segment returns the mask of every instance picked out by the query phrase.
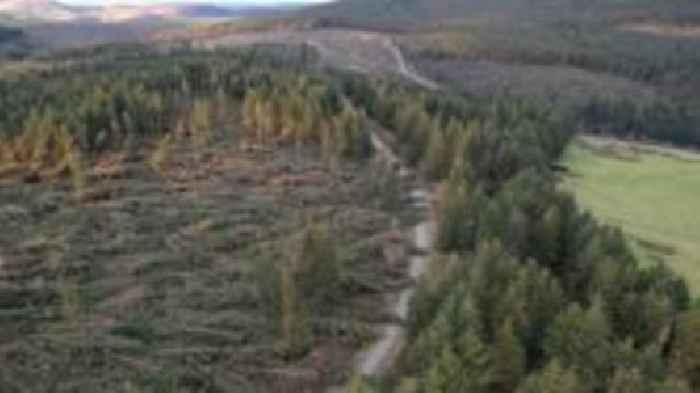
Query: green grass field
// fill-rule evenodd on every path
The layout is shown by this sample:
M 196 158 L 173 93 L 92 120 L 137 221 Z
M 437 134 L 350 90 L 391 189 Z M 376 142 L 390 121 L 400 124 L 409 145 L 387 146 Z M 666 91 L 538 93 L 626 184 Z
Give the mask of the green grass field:
M 582 204 L 605 222 L 622 227 L 633 241 L 634 248 L 644 263 L 652 263 L 662 257 L 677 272 L 685 276 L 695 297 L 700 294 L 700 168 L 700 155 L 687 152 L 677 152 L 667 149 L 611 141 L 603 139 L 585 138 L 573 143 L 565 156 L 565 163 L 571 171 L 564 181 L 564 187 L 574 192 Z

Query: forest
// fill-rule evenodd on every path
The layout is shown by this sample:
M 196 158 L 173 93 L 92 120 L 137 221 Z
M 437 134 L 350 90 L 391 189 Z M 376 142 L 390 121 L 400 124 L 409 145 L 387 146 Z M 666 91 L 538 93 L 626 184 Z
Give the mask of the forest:
M 476 96 L 454 91 L 430 91 L 389 76 L 369 76 L 318 67 L 316 53 L 309 47 L 271 46 L 207 51 L 181 47 L 164 52 L 133 44 L 64 53 L 54 59 L 82 61 L 0 80 L 0 176 L 27 185 L 70 178 L 78 191 L 85 187 L 83 172 L 114 152 L 130 157 L 124 161 L 147 160 L 154 173 L 164 173 L 177 140 L 193 147 L 195 160 L 202 159 L 217 130 L 236 128 L 247 146 L 264 149 L 311 149 L 323 165 L 356 165 L 370 172 L 361 184 L 372 197 L 342 183 L 322 191 L 346 203 L 372 201 L 381 227 L 390 227 L 388 216 L 402 210 L 395 177 L 369 167 L 373 149 L 369 130 L 384 129 L 402 159 L 428 181 L 442 184 L 437 206 L 437 242 L 429 273 L 419 281 L 407 326 L 408 336 L 396 370 L 385 378 L 364 380 L 352 384 L 353 392 L 434 393 L 600 393 L 689 393 L 700 390 L 700 310 L 683 279 L 662 264 L 641 266 L 621 230 L 601 224 L 568 193 L 558 188 L 563 151 L 581 129 L 689 145 L 700 144 L 696 103 L 681 104 L 671 94 L 649 104 L 591 98 L 581 107 L 567 107 L 511 95 Z M 290 248 L 268 248 L 266 241 L 234 255 L 255 264 L 229 274 L 241 283 L 237 292 L 206 272 L 216 264 L 198 254 L 176 266 L 180 270 L 160 281 L 146 308 L 154 306 L 152 317 L 167 324 L 158 291 L 178 291 L 170 280 L 186 281 L 189 268 L 209 279 L 190 293 L 205 294 L 214 309 L 240 307 L 241 313 L 212 322 L 217 328 L 249 324 L 253 329 L 233 338 L 207 324 L 189 334 L 247 348 L 234 356 L 187 346 L 185 353 L 150 355 L 161 342 L 188 345 L 186 335 L 153 325 L 144 315 L 112 328 L 107 336 L 143 341 L 145 349 L 110 341 L 67 350 L 72 356 L 95 355 L 71 370 L 70 379 L 90 374 L 106 392 L 221 392 L 274 391 L 261 371 L 302 364 L 313 356 L 313 344 L 334 337 L 356 348 L 367 334 L 347 302 L 356 294 L 379 294 L 380 278 L 356 266 L 376 250 L 341 253 L 348 233 L 311 225 L 300 232 L 297 214 L 284 212 L 285 230 L 296 232 L 295 264 L 274 266 Z M 0 287 L 3 311 L 0 322 L 21 339 L 48 334 L 43 324 L 11 317 L 26 312 L 40 320 L 58 305 L 64 312 L 50 318 L 75 318 L 74 297 L 90 299 L 90 291 L 61 286 L 34 292 L 35 282 L 27 280 Z M 696 64 L 691 50 L 678 46 L 683 59 L 662 65 L 594 51 L 567 55 L 527 52 L 537 63 L 560 62 L 653 83 L 670 75 L 689 75 Z M 9 386 L 22 386 L 43 373 L 42 356 L 53 353 L 38 345 L 17 345 L 1 353 L 15 362 L 0 373 Z M 86 385 L 47 381 L 29 392 L 77 392 Z M 317 189 L 314 198 L 292 193 L 296 208 L 323 203 Z M 80 265 L 67 271 L 83 280 L 102 271 Z M 136 271 L 150 277 L 151 270 L 174 268 L 162 260 Z M 372 225 L 340 216 L 339 221 L 369 232 Z M 129 360 L 127 366 L 108 364 L 110 350 Z M 260 213 L 273 227 L 276 205 L 265 206 Z M 41 200 L 34 214 L 40 217 L 55 206 Z M 138 381 L 122 389 L 117 380 L 123 375 Z M 438 59 L 444 55 L 418 51 L 413 55 Z M 213 246 L 225 259 L 228 244 Z M 271 236 L 258 227 L 252 238 Z M 347 369 L 329 383 L 349 378 Z M 222 382 L 220 376 L 231 370 L 234 376 Z M 277 345 L 258 341 L 263 334 Z M 265 310 L 262 320 L 250 310 Z M 235 208 L 218 214 L 240 214 Z M 78 329 L 66 322 L 60 329 Z M 218 292 L 207 292 L 210 281 Z M 331 206 L 328 214 L 343 214 Z M 338 309 L 345 314 L 331 321 Z M 57 339 L 51 346 L 68 345 Z

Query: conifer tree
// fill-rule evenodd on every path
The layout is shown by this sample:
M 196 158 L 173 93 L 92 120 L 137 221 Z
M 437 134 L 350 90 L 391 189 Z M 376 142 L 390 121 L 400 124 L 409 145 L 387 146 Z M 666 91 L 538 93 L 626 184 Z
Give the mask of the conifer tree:
M 213 123 L 212 118 L 213 114 L 210 101 L 201 99 L 195 102 L 193 109 L 191 121 L 192 138 L 196 146 L 200 148 L 205 146 L 211 139 Z
M 497 392 L 513 392 L 517 387 L 526 373 L 525 352 L 514 332 L 513 323 L 509 318 L 498 331 L 496 335 L 493 350 L 493 389 Z
M 301 355 L 306 352 L 310 345 L 311 333 L 309 323 L 300 298 L 291 268 L 286 264 L 281 268 L 280 275 L 280 316 L 282 348 L 286 355 L 290 357 L 295 357 Z
M 558 360 L 554 359 L 542 370 L 532 375 L 518 388 L 517 393 L 588 393 L 592 391 L 584 384 L 584 380 L 581 379 L 574 370 L 564 368 Z
M 492 380 L 490 355 L 488 349 L 474 332 L 468 330 L 456 341 L 456 346 L 452 343 L 446 343 L 443 348 L 439 357 L 431 368 L 427 371 L 422 391 L 426 393 L 484 393 L 489 391 L 489 386 Z
M 584 311 L 577 305 L 571 306 L 556 319 L 550 328 L 545 343 L 545 349 L 550 358 L 558 358 L 567 367 L 572 367 L 577 370 L 586 381 L 599 386 L 609 376 L 610 366 L 613 362 L 613 349 L 610 342 L 612 332 L 602 307 L 602 303 L 599 297 L 589 309 Z
M 638 369 L 617 369 L 614 374 L 607 391 L 609 393 L 646 393 L 652 391 L 653 386 L 650 382 L 646 380 Z
M 470 218 L 470 198 L 474 197 L 470 194 L 464 179 L 453 177 L 450 181 L 440 197 L 438 229 L 437 234 L 437 248 L 444 251 L 459 250 L 466 250 L 470 249 L 474 246 L 476 233 L 476 227 L 474 222 Z
M 323 312 L 331 305 L 338 294 L 338 284 L 340 273 L 340 268 L 336 248 L 327 228 L 319 225 L 312 225 L 304 232 L 299 252 L 294 263 L 294 274 L 299 290 L 306 302 L 312 305 L 316 312 Z
M 675 374 L 679 377 L 687 380 L 693 390 L 700 389 L 700 311 L 694 310 L 686 313 L 679 318 L 676 325 L 675 339 L 673 344 L 672 363 L 672 367 Z
M 438 179 L 449 174 L 449 166 L 451 163 L 448 151 L 446 139 L 442 130 L 434 126 L 429 132 L 429 140 L 425 155 L 423 162 L 423 171 L 429 178 L 437 180 Z
M 670 376 L 662 382 L 657 384 L 655 387 L 654 393 L 692 393 L 691 387 L 685 380 L 677 378 Z

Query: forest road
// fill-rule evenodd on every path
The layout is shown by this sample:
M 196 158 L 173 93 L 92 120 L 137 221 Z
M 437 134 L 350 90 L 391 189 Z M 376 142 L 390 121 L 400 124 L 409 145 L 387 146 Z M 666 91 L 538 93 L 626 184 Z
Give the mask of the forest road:
M 248 33 L 241 33 L 226 35 L 220 37 L 195 40 L 194 45 L 212 49 L 219 47 L 230 47 L 247 46 L 259 44 L 279 44 L 300 45 L 305 44 L 317 51 L 321 59 L 321 63 L 328 66 L 368 74 L 393 74 L 398 75 L 414 83 L 430 90 L 439 90 L 441 86 L 412 70 L 399 47 L 389 35 L 377 32 L 335 29 L 320 29 L 308 31 L 279 31 Z
M 428 218 L 416 226 L 413 234 L 412 245 L 415 252 L 411 255 L 407 273 L 413 281 L 411 285 L 401 291 L 398 295 L 387 296 L 387 307 L 395 318 L 401 322 L 383 325 L 377 340 L 357 356 L 356 370 L 362 376 L 379 376 L 391 369 L 404 346 L 406 334 L 404 325 L 410 313 L 411 301 L 415 295 L 417 282 L 428 270 L 430 254 L 433 246 L 436 224 L 433 212 L 431 212 L 430 193 L 424 186 L 420 185 L 410 191 L 411 208 L 416 210 L 420 215 Z M 372 141 L 375 149 L 389 164 L 394 165 L 398 159 L 389 146 L 376 135 L 372 134 Z M 399 167 L 399 173 L 406 174 L 412 173 L 410 169 L 405 167 Z
M 398 75 L 418 85 L 430 90 L 440 90 L 440 85 L 418 74 L 410 68 L 403 54 L 392 38 L 385 34 L 363 31 L 335 30 L 331 29 L 299 32 L 244 33 L 220 37 L 196 43 L 208 48 L 242 46 L 260 44 L 279 44 L 306 45 L 318 51 L 321 65 L 368 74 L 391 74 Z M 410 191 L 411 208 L 427 220 L 415 226 L 412 240 L 415 253 L 411 256 L 407 272 L 413 283 L 399 293 L 387 294 L 386 308 L 398 322 L 379 326 L 378 338 L 357 356 L 355 366 L 356 372 L 363 376 L 381 376 L 392 368 L 403 348 L 406 340 L 406 329 L 404 325 L 410 313 L 411 301 L 415 295 L 418 281 L 428 270 L 431 250 L 433 245 L 436 225 L 435 216 L 431 210 L 431 193 L 425 186 L 419 185 Z M 399 157 L 388 144 L 384 142 L 378 133 L 372 132 L 371 141 L 375 151 L 387 164 L 396 169 L 401 176 L 409 176 L 415 171 L 403 165 Z M 328 392 L 344 392 L 345 387 L 332 387 Z

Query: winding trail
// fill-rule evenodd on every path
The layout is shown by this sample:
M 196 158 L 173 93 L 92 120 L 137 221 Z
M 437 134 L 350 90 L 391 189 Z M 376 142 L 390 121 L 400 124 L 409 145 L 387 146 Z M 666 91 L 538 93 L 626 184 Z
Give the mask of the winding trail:
M 231 47 L 248 46 L 258 44 L 285 44 L 298 45 L 305 44 L 315 49 L 319 54 L 322 63 L 334 67 L 367 74 L 396 74 L 421 86 L 430 90 L 439 90 L 441 86 L 412 70 L 398 46 L 389 35 L 377 32 L 335 29 L 320 29 L 305 31 L 275 31 L 251 33 L 241 33 L 225 35 L 218 37 L 195 40 L 193 45 L 212 49 L 218 47 Z
M 411 256 L 407 274 L 413 281 L 411 285 L 400 292 L 398 296 L 392 295 L 387 296 L 386 307 L 399 323 L 386 324 L 380 327 L 381 331 L 377 340 L 358 355 L 355 366 L 358 373 L 363 376 L 379 376 L 391 369 L 405 345 L 406 335 L 404 324 L 410 313 L 411 302 L 415 295 L 418 279 L 427 272 L 429 265 L 429 256 L 433 246 L 436 225 L 430 207 L 430 192 L 420 184 L 410 192 L 411 207 L 428 219 L 414 227 L 413 248 L 418 252 Z M 391 55 L 394 63 L 391 67 L 393 71 L 421 86 L 430 90 L 439 90 L 440 86 L 410 69 L 400 49 L 389 36 L 363 35 L 365 42 L 380 42 L 382 47 Z M 312 39 L 307 39 L 306 44 L 316 49 L 324 62 L 355 71 L 369 73 L 374 69 L 371 64 L 362 64 L 355 55 L 351 58 L 355 61 L 339 63 L 336 54 L 322 42 Z M 387 164 L 396 169 L 402 178 L 409 177 L 413 171 L 402 163 L 399 157 L 377 132 L 372 132 L 371 141 L 376 152 Z M 345 391 L 337 388 L 330 391 Z
M 315 49 L 320 56 L 321 64 L 366 74 L 395 74 L 429 90 L 440 90 L 440 85 L 418 74 L 410 68 L 400 49 L 389 35 L 364 31 L 334 30 L 293 31 L 227 35 L 198 43 L 210 49 L 219 46 L 241 46 L 265 43 L 288 44 L 304 44 Z M 411 302 L 415 294 L 418 280 L 428 269 L 430 254 L 433 244 L 436 225 L 430 202 L 431 194 L 425 186 L 417 185 L 410 193 L 411 208 L 427 219 L 414 227 L 413 242 L 414 253 L 411 257 L 407 272 L 412 280 L 412 284 L 398 293 L 387 294 L 385 307 L 398 322 L 378 326 L 379 332 L 377 340 L 356 357 L 355 369 L 362 376 L 380 376 L 390 370 L 405 345 L 406 337 L 405 323 L 410 313 Z M 378 132 L 371 132 L 371 142 L 377 154 L 403 178 L 409 178 L 414 171 L 403 164 L 398 156 L 382 138 Z M 345 387 L 331 387 L 328 392 L 345 392 Z
M 431 90 L 439 90 L 440 88 L 438 84 L 418 74 L 409 67 L 400 49 L 391 38 L 385 38 L 385 45 L 389 51 L 391 51 L 397 61 L 398 67 L 398 72 L 404 77 L 413 81 L 417 84 Z
M 402 290 L 398 296 L 387 296 L 387 307 L 400 323 L 387 324 L 382 326 L 380 335 L 376 342 L 358 355 L 356 366 L 359 373 L 364 376 L 377 376 L 381 375 L 390 369 L 403 348 L 405 341 L 405 329 L 403 324 L 409 316 L 411 303 L 416 291 L 417 280 L 428 270 L 429 255 L 433 245 L 435 228 L 434 215 L 430 213 L 429 192 L 422 186 L 418 186 L 410 192 L 411 207 L 429 219 L 417 225 L 414 230 L 413 243 L 414 248 L 417 252 L 411 256 L 408 273 L 413 280 L 412 285 Z M 393 165 L 398 159 L 391 149 L 377 135 L 373 133 L 372 141 L 376 151 L 389 163 Z M 400 165 L 399 172 L 408 175 L 412 170 Z

